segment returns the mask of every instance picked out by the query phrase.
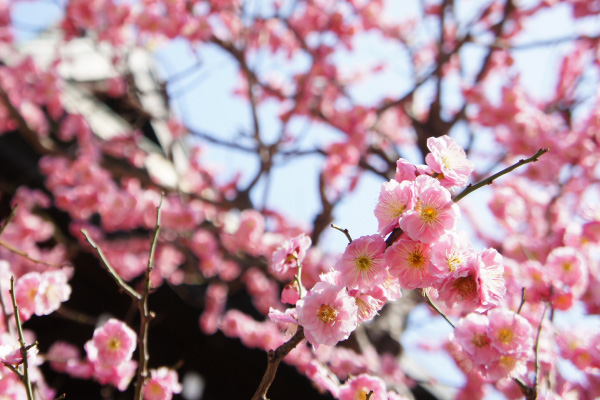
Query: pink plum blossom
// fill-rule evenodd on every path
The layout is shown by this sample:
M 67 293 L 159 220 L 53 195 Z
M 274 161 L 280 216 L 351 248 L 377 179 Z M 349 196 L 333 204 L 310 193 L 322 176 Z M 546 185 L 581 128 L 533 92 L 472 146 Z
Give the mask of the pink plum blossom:
M 522 376 L 527 373 L 527 362 L 531 353 L 523 351 L 519 352 L 511 353 L 504 353 L 500 355 L 500 357 L 487 366 L 486 374 L 489 379 L 496 380 L 509 377 L 512 378 Z
M 298 325 L 296 308 L 289 308 L 284 312 L 271 308 L 270 309 L 268 315 L 269 319 L 274 322 L 278 324 L 284 330 L 284 334 L 289 337 L 296 333 Z
M 378 311 L 382 309 L 385 304 L 385 297 L 383 289 L 376 287 L 367 293 L 362 293 L 357 290 L 352 290 L 349 292 L 350 296 L 354 297 L 358 308 L 358 323 L 372 320 L 378 313 Z
M 397 278 L 396 278 L 390 273 L 388 267 L 388 274 L 386 280 L 377 287 L 383 290 L 382 291 L 383 295 L 388 302 L 393 302 L 397 300 L 402 297 L 402 288 Z
M 50 362 L 51 367 L 58 372 L 66 372 L 68 365 L 76 361 L 79 361 L 81 355 L 79 349 L 74 345 L 61 341 L 57 341 L 52 344 L 46 354 L 45 359 Z
M 88 356 L 93 352 L 99 362 L 108 366 L 115 366 L 130 360 L 133 353 L 136 347 L 136 333 L 124 323 L 116 319 L 110 319 L 101 327 L 96 329 L 93 335 L 93 339 L 87 342 L 85 346 Z
M 582 256 L 579 251 L 572 247 L 560 247 L 552 250 L 548 256 L 546 263 L 546 268 L 549 272 L 550 278 L 556 288 L 561 289 L 565 286 L 569 287 L 571 292 L 574 296 L 579 297 L 584 293 L 588 283 L 588 272 Z
M 464 318 L 461 318 L 457 324 L 454 333 L 455 340 L 459 343 L 462 348 L 475 365 L 483 366 L 498 358 L 500 354 L 497 349 L 493 348 L 491 344 L 492 342 L 488 333 L 489 320 L 487 316 L 476 313 L 471 313 Z
M 290 268 L 296 268 L 298 263 L 302 263 L 306 255 L 307 250 L 311 244 L 311 239 L 305 234 L 303 233 L 289 240 L 285 240 L 284 242 L 273 254 L 271 262 L 271 269 L 281 274 L 285 274 Z
M 150 379 L 145 383 L 142 391 L 144 400 L 171 400 L 173 395 L 181 392 L 182 388 L 181 384 L 179 384 L 177 372 L 166 367 L 160 367 L 162 368 L 150 370 Z
M 438 181 L 428 176 L 424 175 L 416 178 L 414 183 L 416 200 L 414 210 L 407 210 L 404 215 L 400 220 L 400 226 L 413 240 L 417 240 L 425 243 L 431 243 L 443 235 L 445 231 L 451 230 L 455 228 L 460 217 L 460 211 L 457 205 L 452 201 L 450 192 L 445 188 L 442 187 Z
M 102 385 L 109 384 L 115 386 L 120 391 L 125 391 L 129 385 L 137 370 L 137 362 L 133 360 L 127 360 L 116 365 L 106 365 L 97 360 L 90 360 L 93 368 L 92 377 Z M 82 372 L 86 372 L 84 368 Z
M 417 176 L 426 174 L 429 175 L 433 172 L 429 166 L 425 165 L 415 165 L 404 159 L 400 158 L 395 165 L 397 165 L 396 172 L 394 179 L 398 182 L 408 181 L 413 182 L 417 177 Z
M 428 245 L 420 242 L 407 239 L 400 239 L 387 249 L 385 253 L 386 258 L 389 269 L 391 275 L 397 277 L 401 287 L 407 289 L 424 288 L 429 286 L 438 279 L 430 274 L 430 250 Z
M 432 244 L 430 253 L 431 259 L 431 274 L 439 278 L 443 278 L 456 270 L 462 266 L 471 258 L 476 255 L 473 251 L 468 237 L 466 231 L 448 231 L 437 241 Z
M 368 290 L 381 283 L 387 278 L 387 268 L 384 254 L 385 248 L 385 242 L 381 236 L 376 235 L 361 237 L 353 241 L 346 248 L 345 252 L 335 266 L 340 273 L 340 284 L 351 289 Z
M 431 137 L 427 139 L 427 146 L 430 152 L 426 157 L 426 162 L 435 173 L 439 174 L 438 178 L 443 186 L 448 188 L 454 186 L 463 187 L 467 185 L 469 176 L 474 169 L 474 165 L 471 161 L 467 159 L 464 150 L 450 137 L 445 135 L 437 138 Z
M 71 288 L 67 282 L 68 278 L 66 269 L 51 271 L 42 273 L 42 278 L 39 287 L 37 295 L 39 298 L 36 305 L 35 314 L 39 316 L 43 315 L 47 315 L 57 310 L 61 304 L 69 299 L 71 292 Z
M 439 299 L 445 302 L 446 306 L 452 308 L 458 303 L 463 312 L 477 311 L 481 312 L 494 307 L 498 305 L 501 298 L 505 295 L 506 291 L 503 275 L 504 270 L 501 256 L 495 249 L 487 249 L 470 260 L 467 263 L 464 267 L 457 270 L 444 279 L 438 286 Z
M 411 181 L 404 181 L 399 183 L 395 180 L 391 180 L 382 184 L 378 202 L 375 208 L 374 213 L 378 221 L 378 231 L 382 236 L 386 236 L 395 228 L 399 227 L 399 220 L 406 210 L 414 208 L 414 190 Z
M 491 345 L 503 354 L 511 353 L 526 352 L 530 351 L 533 345 L 532 328 L 530 324 L 526 319 L 512 311 L 500 308 L 496 308 L 488 312 L 489 322 L 489 326 L 488 333 L 491 341 Z
M 297 300 L 299 300 L 299 289 L 297 281 L 294 281 L 285 285 L 281 295 L 281 302 L 284 303 L 294 305 L 296 304 Z M 306 291 L 303 287 L 301 292 L 305 293 Z
M 366 399 L 369 393 L 373 392 L 369 400 L 388 400 L 386 385 L 382 379 L 378 377 L 366 374 L 362 374 L 355 377 L 351 378 L 342 385 L 339 390 L 339 395 L 338 399 L 343 400 L 349 400 Z
M 206 290 L 205 307 L 200 319 L 200 326 L 203 332 L 207 334 L 214 334 L 218 329 L 219 322 L 224 310 L 228 292 L 228 288 L 226 285 L 218 283 L 211 283 Z
M 316 348 L 321 344 L 333 346 L 340 341 L 347 339 L 351 332 L 355 330 L 358 324 L 357 317 L 358 308 L 353 297 L 349 296 L 345 288 L 340 286 L 336 286 L 326 282 L 318 282 L 305 297 L 299 300 L 296 305 L 299 324 L 304 327 L 306 339 Z
M 23 358 L 21 354 L 21 346 L 17 342 L 13 345 L 6 343 L 3 344 L 0 344 L 0 361 L 4 364 L 9 364 L 15 366 L 19 365 L 23 362 Z M 35 359 L 38 352 L 37 346 L 32 346 L 27 352 L 27 358 L 31 365 L 35 364 Z
M 15 295 L 17 303 L 19 306 L 21 316 L 24 321 L 29 319 L 34 314 L 37 307 L 37 294 L 42 280 L 40 272 L 30 272 L 23 275 L 16 281 L 15 288 Z

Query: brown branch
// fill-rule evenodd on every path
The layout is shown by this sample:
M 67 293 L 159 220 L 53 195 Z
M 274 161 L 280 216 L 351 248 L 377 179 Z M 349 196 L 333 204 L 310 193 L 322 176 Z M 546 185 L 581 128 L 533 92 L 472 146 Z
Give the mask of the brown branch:
M 158 240 L 160 228 L 160 221 L 161 209 L 164 198 L 164 192 L 157 208 L 156 225 L 150 250 L 149 258 L 146 270 L 142 298 L 138 300 L 138 306 L 140 314 L 140 328 L 138 336 L 139 358 L 139 363 L 136 380 L 134 400 L 142 400 L 142 389 L 148 376 L 148 363 L 149 359 L 148 344 L 148 339 L 149 325 L 155 314 L 149 310 L 148 303 L 148 299 L 151 289 L 151 274 L 154 268 L 154 259 L 156 247 Z
M 12 301 L 16 326 L 17 326 L 18 338 L 20 346 L 20 353 L 22 358 L 23 370 L 22 376 L 20 378 L 26 389 L 27 397 L 28 400 L 34 400 L 33 392 L 32 387 L 29 376 L 28 365 L 28 348 L 25 342 L 23 334 L 22 326 L 20 318 L 20 312 L 16 301 L 15 288 L 14 290 L 15 280 L 14 276 L 11 276 L 10 283 L 10 294 Z
M 520 314 L 521 311 L 523 306 L 524 306 L 526 300 L 525 297 L 526 288 L 524 287 L 522 287 L 521 294 L 521 301 L 517 311 L 517 314 Z
M 398 227 L 399 228 L 395 228 L 388 237 L 385 242 L 386 244 L 386 248 L 390 247 L 398 238 L 402 235 L 403 231 L 402 229 Z
M 85 229 L 82 229 L 81 232 L 84 236 L 88 242 L 96 252 L 98 256 L 102 262 L 102 264 L 112 277 L 120 288 L 135 301 L 141 301 L 142 296 L 124 281 L 114 269 L 103 253 L 99 246 L 93 241 Z
M 353 241 L 349 233 L 349 230 L 346 228 L 342 228 L 336 225 L 332 224 L 330 226 L 335 229 L 345 234 L 350 244 Z
M 282 359 L 304 339 L 304 334 L 303 327 L 299 325 L 297 331 L 293 337 L 275 350 L 276 351 L 270 350 L 267 355 L 267 362 L 268 360 L 267 368 L 257 390 L 251 400 L 267 400 L 266 394 L 274 379 L 279 365 Z
M 26 253 L 20 250 L 5 242 L 0 240 L 0 245 L 8 250 L 25 258 L 32 262 L 52 267 L 59 268 L 64 267 L 62 266 L 68 265 L 67 263 L 63 264 L 55 264 L 47 262 L 42 260 L 36 259 L 30 256 Z
M 9 215 L 2 225 L 0 227 L 0 235 L 2 234 L 5 229 L 12 220 L 15 217 L 18 206 L 19 205 L 15 205 L 12 209 Z
M 12 324 L 10 322 L 10 316 L 8 312 L 6 304 L 5 305 L 3 294 L 2 296 L 3 291 L 1 281 L 0 283 L 0 306 L 2 307 L 2 311 L 4 319 L 5 326 L 6 326 L 10 334 L 13 335 L 14 331 Z M 0 228 L 0 236 L 4 230 L 15 216 L 17 211 L 18 205 L 14 206 L 9 215 Z
M 470 184 L 460 193 L 453 198 L 453 202 L 458 202 L 467 195 L 476 190 L 486 185 L 492 184 L 494 180 L 508 173 L 521 166 L 532 162 L 536 162 L 540 156 L 548 152 L 550 150 L 546 148 L 547 149 L 540 149 L 536 154 L 531 157 L 527 159 L 521 159 L 516 163 L 505 169 L 485 179 L 474 185 Z
M 545 302 L 544 310 L 538 327 L 535 345 L 535 367 L 534 390 L 534 394 L 537 395 L 539 388 L 540 367 L 539 350 L 540 340 L 543 323 L 546 313 L 548 306 Z M 535 400 L 535 395 L 534 398 Z

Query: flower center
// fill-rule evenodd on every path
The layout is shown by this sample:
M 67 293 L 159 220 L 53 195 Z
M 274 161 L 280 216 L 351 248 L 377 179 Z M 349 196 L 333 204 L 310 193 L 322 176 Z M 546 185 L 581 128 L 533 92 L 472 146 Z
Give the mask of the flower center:
M 572 270 L 573 266 L 570 262 L 567 262 L 563 263 L 563 270 L 566 272 L 568 272 Z
M 331 323 L 335 322 L 338 312 L 334 308 L 329 305 L 324 304 L 319 308 L 318 313 L 318 318 L 323 322 L 327 324 L 331 324 Z
M 517 359 L 509 355 L 502 355 L 500 358 L 499 362 L 502 366 L 504 368 L 507 370 L 512 371 L 517 363 Z
M 370 258 L 366 256 L 362 255 L 355 259 L 355 267 L 361 271 L 368 271 L 371 267 L 372 262 Z
M 358 400 L 366 400 L 368 395 L 370 391 L 364 388 L 360 388 L 356 393 L 355 399 Z
M 448 272 L 454 272 L 461 263 L 461 259 L 456 255 L 451 255 L 447 257 Z
M 437 219 L 438 215 L 438 211 L 435 207 L 429 206 L 423 206 L 421 200 L 418 200 L 415 210 L 418 212 L 422 220 L 427 223 L 431 223 L 435 221 Z
M 408 263 L 409 263 L 411 267 L 421 269 L 424 267 L 425 262 L 425 258 L 424 255 L 418 250 L 414 252 L 409 254 L 408 259 Z
M 389 212 L 392 217 L 400 217 L 403 213 L 405 209 L 405 206 L 401 204 L 391 204 L 389 208 Z
M 473 298 L 476 293 L 476 284 L 472 276 L 468 276 L 466 277 L 462 277 L 457 279 L 454 283 L 454 287 L 459 293 L 462 299 L 466 299 Z
M 513 332 L 510 329 L 506 328 L 502 328 L 498 333 L 498 338 L 501 342 L 505 344 L 509 344 L 513 340 L 514 336 Z
M 488 338 L 485 334 L 476 334 L 473 338 L 472 343 L 478 348 L 482 348 L 488 345 L 489 345 L 490 342 Z
M 121 341 L 117 338 L 114 337 L 110 339 L 108 343 L 108 348 L 111 350 L 117 350 L 119 349 L 121 345 Z
M 453 166 L 453 158 L 446 156 L 442 156 L 442 163 L 445 168 L 451 170 Z
M 296 261 L 298 259 L 296 250 L 295 252 L 294 250 L 292 253 L 288 254 L 285 260 L 285 264 L 291 263 Z

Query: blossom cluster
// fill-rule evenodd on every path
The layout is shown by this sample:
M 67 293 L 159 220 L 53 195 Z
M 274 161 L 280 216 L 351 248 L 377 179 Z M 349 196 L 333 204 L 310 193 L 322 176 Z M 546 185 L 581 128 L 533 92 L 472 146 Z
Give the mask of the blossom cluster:
M 460 216 L 459 208 L 454 202 L 449 188 L 466 185 L 473 166 L 461 148 L 449 137 L 428 139 L 429 152 L 424 166 L 411 166 L 405 159 L 398 162 L 396 178 L 383 184 L 375 213 L 379 223 L 379 234 L 361 237 L 352 241 L 330 271 L 320 276 L 320 280 L 302 297 L 295 301 L 295 312 L 283 314 L 275 310 L 271 311 L 272 320 L 294 324 L 294 318 L 303 329 L 306 339 L 317 350 L 321 345 L 332 346 L 348 338 L 360 323 L 371 320 L 386 303 L 397 300 L 401 295 L 401 289 L 422 289 L 429 299 L 467 316 L 456 327 L 454 354 L 459 354 L 470 363 L 468 371 L 476 370 L 492 380 L 524 374 L 525 366 L 532 353 L 532 328 L 526 319 L 500 306 L 506 291 L 502 258 L 496 250 L 490 248 L 477 252 L 473 249 L 465 232 L 456 229 Z M 284 272 L 288 269 L 287 263 L 301 263 L 308 241 L 301 245 L 300 236 L 285 243 L 274 252 L 272 264 L 277 271 Z M 396 236 L 393 242 L 387 244 L 384 238 L 393 232 Z M 385 391 L 377 389 L 374 396 L 384 398 Z M 336 394 L 343 398 L 345 391 L 341 390 Z M 288 297 L 286 288 L 282 296 Z
M 512 311 L 501 308 L 495 308 L 485 315 L 473 312 L 459 321 L 453 334 L 455 339 L 451 348 L 451 353 L 458 361 L 459 366 L 467 373 L 477 372 L 493 380 L 498 380 L 505 377 L 522 376 L 527 372 L 527 363 L 533 353 L 533 330 L 531 324 L 523 317 Z
M 78 348 L 65 342 L 57 342 L 52 345 L 46 357 L 55 371 L 67 373 L 77 378 L 86 379 L 94 379 L 100 383 L 112 385 L 121 391 L 125 390 L 129 385 L 139 365 L 132 358 L 137 342 L 137 336 L 133 330 L 121 321 L 111 318 L 101 326 L 95 329 L 92 339 L 85 344 L 86 358 L 82 360 Z M 145 400 L 170 400 L 173 394 L 180 393 L 181 389 L 176 371 L 164 367 L 154 370 L 150 370 L 150 377 L 143 387 L 143 396 Z

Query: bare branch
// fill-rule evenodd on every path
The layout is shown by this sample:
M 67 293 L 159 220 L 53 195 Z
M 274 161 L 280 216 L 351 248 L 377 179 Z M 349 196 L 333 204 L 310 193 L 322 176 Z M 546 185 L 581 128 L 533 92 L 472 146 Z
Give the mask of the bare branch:
M 276 351 L 270 350 L 267 356 L 268 363 L 267 368 L 257 390 L 251 400 L 267 400 L 266 394 L 272 383 L 275 377 L 279 364 L 283 358 L 301 342 L 304 338 L 304 334 L 303 327 L 299 325 L 296 334 L 289 340 L 275 350 Z
M 549 149 L 540 149 L 536 154 L 531 157 L 527 159 L 521 159 L 516 163 L 509 167 L 487 178 L 474 185 L 469 184 L 464 190 L 453 198 L 453 202 L 458 202 L 467 195 L 476 190 L 486 185 L 492 184 L 494 180 L 508 173 L 521 166 L 532 162 L 536 162 L 540 156 L 549 151 Z
M 426 290 L 421 291 L 426 298 L 430 306 L 439 314 L 454 328 L 455 328 L 455 326 L 451 320 L 435 305 L 429 296 L 429 295 Z
M 342 228 L 336 225 L 332 224 L 330 226 L 335 229 L 345 234 L 350 244 L 353 241 L 349 233 L 349 230 L 346 228 Z
M 2 225 L 0 227 L 0 235 L 2 234 L 5 229 L 12 220 L 15 217 L 18 206 L 19 205 L 15 205 L 12 209 L 9 215 Z
M 23 370 L 22 378 L 21 379 L 26 389 L 27 397 L 28 400 L 34 400 L 33 392 L 32 387 L 29 376 L 28 365 L 28 348 L 25 342 L 23 334 L 22 326 L 20 318 L 20 312 L 17 304 L 14 286 L 15 284 L 15 280 L 14 276 L 11 276 L 10 283 L 10 294 L 12 301 L 16 326 L 17 326 L 18 338 L 20 345 L 20 353 L 22 358 Z
M 133 300 L 140 301 L 143 297 L 124 281 L 114 269 L 106 258 L 104 254 L 100 248 L 93 240 L 89 235 L 86 230 L 82 229 L 81 232 L 85 237 L 88 242 L 96 252 L 102 262 L 103 265 L 120 288 L 126 292 Z
M 55 264 L 47 262 L 42 260 L 36 259 L 30 256 L 26 253 L 22 251 L 3 241 L 0 241 L 0 245 L 8 250 L 25 258 L 32 262 L 52 267 L 59 268 L 70 264 Z
M 156 225 L 151 245 L 149 257 L 145 275 L 144 287 L 141 299 L 138 299 L 138 306 L 140 314 L 140 328 L 138 336 L 139 358 L 139 364 L 137 372 L 134 400 L 142 400 L 142 389 L 148 376 L 148 363 L 149 359 L 148 344 L 148 339 L 149 325 L 155 314 L 149 310 L 148 303 L 148 299 L 151 289 L 151 274 L 154 268 L 154 257 L 160 229 L 160 221 L 161 209 L 164 198 L 164 192 L 157 208 Z

